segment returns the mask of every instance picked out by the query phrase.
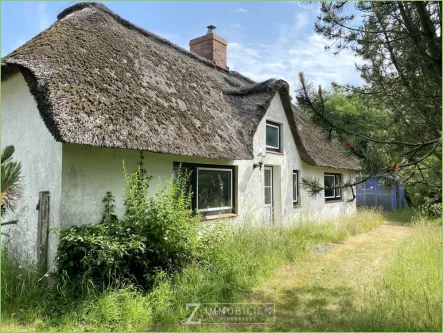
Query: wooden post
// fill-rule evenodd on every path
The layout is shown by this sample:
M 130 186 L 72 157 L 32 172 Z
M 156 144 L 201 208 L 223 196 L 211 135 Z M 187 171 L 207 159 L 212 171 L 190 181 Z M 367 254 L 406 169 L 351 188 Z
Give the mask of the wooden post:
M 38 223 L 37 246 L 37 258 L 40 271 L 43 274 L 45 274 L 47 269 L 48 251 L 48 245 L 49 223 L 49 217 L 50 209 L 49 202 L 50 198 L 49 191 L 40 191 L 39 194 L 39 202 L 37 207 L 38 213 Z

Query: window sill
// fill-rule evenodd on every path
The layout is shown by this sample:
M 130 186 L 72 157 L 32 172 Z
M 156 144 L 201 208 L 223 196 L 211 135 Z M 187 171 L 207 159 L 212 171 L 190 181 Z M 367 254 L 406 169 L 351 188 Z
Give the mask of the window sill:
M 293 207 L 294 209 L 301 208 L 301 204 L 293 204 Z
M 236 217 L 239 215 L 235 213 L 227 213 L 225 214 L 213 215 L 207 216 L 203 216 L 201 217 L 201 221 L 205 221 L 218 219 L 225 218 Z
M 285 155 L 281 152 L 267 151 L 265 152 L 268 154 L 283 155 Z
M 342 199 L 335 199 L 333 200 L 325 200 L 325 203 L 335 203 L 344 202 L 344 200 Z

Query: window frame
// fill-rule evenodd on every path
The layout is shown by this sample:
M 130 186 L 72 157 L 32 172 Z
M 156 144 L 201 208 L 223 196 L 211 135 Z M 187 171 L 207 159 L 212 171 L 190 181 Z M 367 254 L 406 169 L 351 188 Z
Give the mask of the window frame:
M 292 198 L 293 205 L 295 205 L 299 204 L 299 170 L 293 170 L 292 175 L 292 182 L 293 196 L 293 200 Z M 294 174 L 296 177 L 296 184 L 294 184 Z M 294 188 L 296 193 L 296 198 L 294 198 Z
M 210 167 L 212 168 L 204 167 L 198 167 L 197 165 L 196 170 L 196 193 L 195 191 L 196 199 L 196 205 L 195 210 L 199 213 L 206 213 L 216 211 L 219 213 L 227 210 L 231 210 L 231 213 L 234 207 L 233 204 L 233 172 L 232 168 L 220 168 Z M 207 170 L 224 171 L 228 171 L 230 172 L 231 182 L 231 189 L 230 194 L 231 200 L 231 207 L 215 207 L 204 209 L 199 209 L 198 206 L 198 186 L 199 184 L 198 179 L 199 175 L 198 174 L 199 170 Z
M 265 143 L 267 152 L 276 152 L 281 153 L 282 151 L 282 147 L 281 149 L 282 143 L 282 134 L 281 136 L 282 130 L 282 124 L 268 120 L 267 119 L 266 124 Z M 270 127 L 277 128 L 278 138 L 278 147 L 268 145 L 266 141 L 267 131 L 268 126 Z
M 264 207 L 273 207 L 274 203 L 273 196 L 273 190 L 274 192 L 273 185 L 273 168 L 268 166 L 269 167 L 265 167 L 264 172 L 264 177 L 263 181 L 264 189 Z M 270 202 L 268 203 L 266 203 L 266 188 L 269 188 L 270 190 Z M 270 179 L 270 184 L 268 185 L 266 185 L 266 171 L 270 171 L 270 176 L 269 181 Z
M 207 216 L 223 214 L 236 213 L 236 195 L 235 197 L 236 189 L 235 183 L 236 181 L 236 173 L 235 166 L 229 165 L 199 164 L 201 163 L 189 163 L 173 162 L 173 172 L 181 165 L 182 168 L 185 168 L 191 171 L 190 181 L 190 185 L 192 193 L 191 207 L 194 213 L 198 213 L 203 216 Z M 198 209 L 198 170 L 225 170 L 231 172 L 231 189 L 230 193 L 231 197 L 231 203 L 232 207 L 217 207 L 206 209 Z
M 326 188 L 324 188 L 324 192 L 325 201 L 340 200 L 342 200 L 342 197 L 341 188 L 332 188 L 331 190 L 335 191 L 333 196 L 326 196 Z M 342 175 L 343 174 L 337 173 L 324 173 L 324 187 L 325 187 L 326 187 L 325 182 L 325 178 L 328 177 L 333 177 L 334 181 L 333 182 L 333 187 L 339 186 L 337 185 L 341 183 Z

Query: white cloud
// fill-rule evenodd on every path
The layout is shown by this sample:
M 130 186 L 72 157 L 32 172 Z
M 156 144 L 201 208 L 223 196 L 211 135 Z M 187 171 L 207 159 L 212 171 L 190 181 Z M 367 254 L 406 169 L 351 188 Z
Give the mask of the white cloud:
M 341 84 L 351 83 L 356 84 L 362 84 L 363 82 L 355 68 L 355 63 L 361 64 L 363 60 L 354 55 L 350 50 L 344 50 L 338 55 L 333 55 L 331 51 L 325 51 L 324 46 L 329 42 L 319 35 L 306 28 L 312 24 L 307 12 L 299 12 L 295 14 L 293 24 L 280 24 L 278 37 L 270 45 L 253 43 L 247 44 L 237 40 L 228 43 L 228 65 L 231 70 L 238 71 L 256 81 L 261 81 L 276 77 L 286 80 L 291 86 L 291 94 L 294 94 L 295 85 L 298 81 L 298 73 L 303 72 L 308 80 L 312 81 L 316 85 L 320 84 L 324 87 L 328 87 L 333 82 Z
M 308 2 L 302 1 L 304 2 L 296 1 L 289 1 L 288 4 L 290 5 L 294 5 L 299 8 L 297 9 L 304 10 L 308 10 L 313 13 L 316 14 L 320 14 L 321 12 L 320 7 L 321 9 L 321 3 L 319 2 Z
M 242 30 L 243 28 L 243 26 L 241 24 L 237 23 L 232 23 L 234 24 L 230 24 L 230 27 L 234 30 Z
M 230 57 L 239 59 L 243 58 L 248 57 L 251 59 L 258 59 L 262 57 L 262 53 L 261 50 L 253 48 L 242 46 L 244 45 L 234 42 L 232 42 L 228 44 L 228 52 L 233 52 L 233 54 L 228 56 Z
M 237 8 L 233 10 L 232 11 L 232 12 L 237 13 L 241 13 L 247 15 L 249 12 L 249 10 L 242 8 Z
M 249 46 L 254 46 L 260 48 L 269 48 L 270 46 L 269 44 L 257 43 L 258 44 L 254 43 L 248 43 Z
M 310 22 L 309 17 L 307 12 L 300 12 L 295 14 L 295 20 L 294 29 L 297 31 L 299 31 L 303 29 L 308 25 L 310 24 Z
M 39 26 L 41 30 L 43 30 L 47 28 L 51 25 L 52 21 L 46 7 L 46 4 L 43 2 L 39 2 L 38 5 L 38 16 Z

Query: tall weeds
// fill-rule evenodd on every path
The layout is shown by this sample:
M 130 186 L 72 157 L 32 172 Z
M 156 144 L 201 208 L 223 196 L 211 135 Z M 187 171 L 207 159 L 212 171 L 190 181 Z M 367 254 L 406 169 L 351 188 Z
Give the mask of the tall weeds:
M 382 224 L 384 220 L 380 212 L 373 210 L 362 210 L 356 215 L 334 219 L 319 224 L 314 221 L 297 224 L 292 228 L 283 231 L 277 228 L 258 228 L 245 225 L 241 227 L 229 230 L 220 226 L 214 229 L 210 229 L 207 235 L 203 235 L 202 241 L 205 245 L 202 255 L 207 260 L 189 265 L 181 272 L 174 275 L 170 279 L 163 277 L 157 281 L 157 285 L 154 291 L 157 299 L 162 299 L 160 308 L 153 307 L 153 320 L 156 324 L 155 328 L 163 330 L 181 330 L 181 323 L 189 314 L 185 308 L 185 303 L 226 303 L 240 301 L 261 281 L 269 276 L 275 268 L 288 263 L 299 257 L 309 248 L 320 243 L 341 241 L 349 236 L 368 231 Z
M 299 257 L 309 248 L 322 242 L 339 242 L 352 235 L 370 230 L 383 223 L 383 218 L 380 212 L 373 210 L 364 210 L 354 215 L 319 223 L 312 221 L 295 224 L 292 228 L 284 230 L 276 228 L 260 228 L 244 225 L 232 228 L 228 221 L 220 221 L 216 224 L 200 230 L 197 249 L 199 260 L 185 266 L 184 269 L 172 275 L 160 272 L 156 276 L 153 288 L 146 292 L 133 286 L 121 285 L 104 287 L 95 285 L 86 280 L 76 285 L 68 279 L 54 284 L 47 278 L 42 278 L 32 271 L 25 273 L 4 253 L 2 259 L 2 323 L 11 326 L 21 324 L 27 329 L 48 330 L 99 330 L 103 331 L 116 330 L 124 331 L 133 330 L 181 330 L 183 321 L 188 315 L 184 305 L 188 302 L 234 302 L 242 299 L 261 281 L 269 276 L 276 267 L 286 264 Z
M 365 305 L 358 315 L 350 319 L 350 323 L 353 330 L 364 331 L 425 331 L 442 332 L 442 247 L 441 220 L 430 220 L 422 216 L 416 216 L 412 221 L 412 226 L 415 230 L 408 238 L 403 241 L 397 249 L 392 261 L 384 273 L 382 278 L 376 285 L 369 299 L 365 300 Z

